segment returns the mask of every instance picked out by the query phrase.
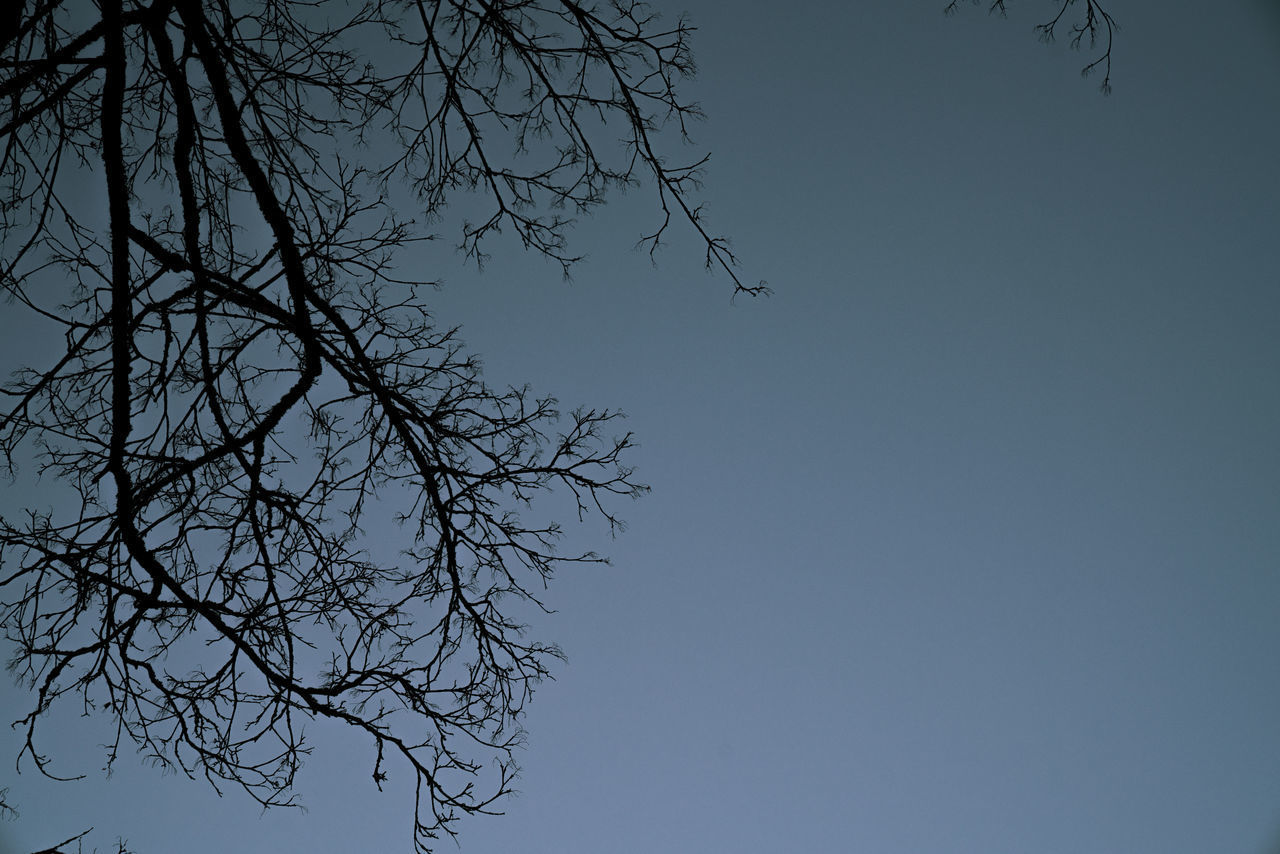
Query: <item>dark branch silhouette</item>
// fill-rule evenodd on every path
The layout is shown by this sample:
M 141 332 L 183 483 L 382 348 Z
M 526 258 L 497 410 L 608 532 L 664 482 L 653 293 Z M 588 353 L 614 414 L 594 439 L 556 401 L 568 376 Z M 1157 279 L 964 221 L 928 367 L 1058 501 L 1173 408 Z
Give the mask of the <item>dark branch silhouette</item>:
M 1088 49 L 1092 51 L 1101 50 L 1100 54 L 1081 69 L 1082 76 L 1087 77 L 1100 68 L 1104 74 L 1099 90 L 1105 94 L 1111 94 L 1111 65 L 1113 38 L 1118 26 L 1113 18 L 1098 0 L 1055 0 L 1057 10 L 1053 17 L 1034 28 L 1041 40 L 1048 44 L 1056 41 L 1059 27 L 1073 7 L 1083 10 L 1070 27 L 1069 44 L 1074 49 L 1082 49 L 1087 39 Z M 989 13 L 1007 15 L 1006 0 L 989 0 Z M 960 0 L 951 0 L 944 9 L 945 14 L 955 14 L 958 10 Z M 971 0 L 973 5 L 978 5 L 984 0 Z
M 265 805 L 291 804 L 309 719 L 334 719 L 368 740 L 374 783 L 408 772 L 418 792 L 413 838 L 421 851 L 465 814 L 490 812 L 510 789 L 524 706 L 560 650 L 525 636 L 524 620 L 542 606 L 537 594 L 560 563 L 601 559 L 556 551 L 560 529 L 534 501 L 553 489 L 571 496 L 579 513 L 619 526 L 611 500 L 645 491 L 624 460 L 632 441 L 613 411 L 583 408 L 562 415 L 553 399 L 485 385 L 475 359 L 425 309 L 426 276 L 399 276 L 394 261 L 460 192 L 482 199 L 489 212 L 461 229 L 462 252 L 483 263 L 487 240 L 503 229 L 567 270 L 575 259 L 565 239 L 573 218 L 603 202 L 609 189 L 647 183 L 656 190 L 657 226 L 643 241 L 655 250 L 673 219 L 684 219 L 705 244 L 706 260 L 747 294 L 726 241 L 708 231 L 691 196 L 706 158 L 669 160 L 658 136 L 699 116 L 675 89 L 693 70 L 685 22 L 667 25 L 636 1 L 595 8 L 567 0 L 327 3 L 170 0 L 41 1 L 7 6 L 0 39 L 2 288 L 62 349 L 50 362 L 25 369 L 3 388 L 0 447 L 11 474 L 32 463 L 62 489 L 54 509 L 0 520 L 2 626 L 15 647 L 12 668 L 33 694 L 20 761 L 61 780 L 39 727 L 54 704 L 74 700 L 116 723 L 107 762 L 132 747 L 169 769 L 241 789 Z M 370 514 L 399 520 L 404 540 L 393 545 L 365 535 Z
M 525 388 L 490 388 L 451 327 L 438 325 L 425 306 L 431 274 L 400 274 L 397 264 L 463 194 L 481 213 L 457 233 L 462 253 L 482 265 L 490 239 L 503 231 L 567 271 L 576 259 L 567 232 L 613 190 L 644 184 L 654 191 L 655 226 L 641 241 L 654 252 L 674 222 L 688 225 L 739 294 L 766 290 L 740 281 L 728 243 L 708 228 L 694 196 L 706 158 L 675 159 L 664 147 L 701 114 L 677 90 L 694 69 L 686 22 L 665 23 L 636 0 L 594 6 L 568 0 L 367 0 L 361 4 L 272 0 L 31 0 L 7 3 L 0 19 L 0 288 L 54 354 L 0 386 L 0 454 L 13 479 L 35 469 L 56 492 L 51 507 L 0 519 L 0 622 L 12 647 L 11 669 L 32 694 L 18 764 L 66 780 L 40 728 L 54 707 L 71 703 L 114 722 L 107 767 L 128 749 L 216 788 L 239 788 L 265 806 L 292 804 L 309 720 L 332 719 L 367 741 L 374 784 L 405 774 L 417 790 L 412 839 L 422 852 L 466 814 L 494 812 L 511 789 L 525 703 L 561 652 L 526 635 L 524 622 L 542 608 L 539 592 L 560 564 L 602 559 L 556 549 L 561 530 L 540 499 L 552 492 L 569 497 L 577 514 L 620 526 L 614 501 L 644 492 L 626 461 L 632 442 L 613 410 L 582 408 L 567 412 Z M 1072 40 L 1105 36 L 1107 80 L 1113 19 L 1091 0 Z M 401 542 L 368 536 L 370 520 L 399 522 Z M 1072 0 L 1040 32 L 1050 39 Z M 48 851 L 80 845 L 82 832 Z

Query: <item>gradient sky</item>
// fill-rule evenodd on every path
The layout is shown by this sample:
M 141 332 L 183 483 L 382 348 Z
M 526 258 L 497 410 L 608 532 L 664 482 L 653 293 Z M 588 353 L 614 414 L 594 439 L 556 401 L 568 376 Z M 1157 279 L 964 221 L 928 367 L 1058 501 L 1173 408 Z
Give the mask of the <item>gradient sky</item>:
M 529 382 L 565 403 L 623 407 L 643 445 L 634 459 L 654 492 L 628 509 L 629 531 L 611 543 L 594 528 L 571 530 L 567 545 L 608 550 L 613 566 L 563 570 L 533 631 L 564 646 L 570 658 L 532 704 L 520 791 L 503 817 L 465 820 L 461 851 L 535 854 L 854 852 L 876 854 L 1271 854 L 1280 850 L 1280 3 L 1111 0 L 1120 24 L 1111 97 L 1077 75 L 1087 56 L 1037 43 L 1032 30 L 1051 4 L 1011 0 L 1008 20 L 986 16 L 985 4 L 944 19 L 941 1 L 889 3 L 658 1 L 658 7 L 691 13 L 701 74 L 690 88 L 709 114 L 695 141 L 715 153 L 705 195 L 714 226 L 734 237 L 748 279 L 769 279 L 774 296 L 730 302 L 728 281 L 703 274 L 693 241 L 676 237 L 655 268 L 629 248 L 652 221 L 651 197 L 634 191 L 576 232 L 589 256 L 572 281 L 516 252 L 499 251 L 481 276 L 435 248 L 418 262 L 449 281 L 433 299 L 441 322 L 460 323 L 495 384 Z M 100 780 L 102 722 L 61 715 L 61 768 L 91 772 L 90 780 L 59 785 L 0 769 L 23 817 L 0 825 L 0 852 L 40 849 L 93 824 L 101 850 L 122 834 L 139 853 L 408 851 L 411 791 L 374 791 L 367 745 L 321 724 L 299 790 L 309 812 L 272 811 L 122 758 L 111 781 Z M 6 720 L 25 708 L 11 685 L 0 698 Z M 13 757 L 19 742 L 5 728 L 0 755 Z

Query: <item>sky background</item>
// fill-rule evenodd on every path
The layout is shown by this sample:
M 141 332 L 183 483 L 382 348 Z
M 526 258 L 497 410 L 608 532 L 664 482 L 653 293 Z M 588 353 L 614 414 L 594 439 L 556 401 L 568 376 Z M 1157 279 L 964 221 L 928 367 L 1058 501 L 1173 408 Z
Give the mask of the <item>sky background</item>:
M 1111 0 L 1119 24 L 1111 97 L 1077 75 L 1088 56 L 1038 44 L 1031 29 L 1053 6 L 1012 1 L 1007 21 L 972 6 L 944 19 L 941 2 L 866 3 L 658 1 L 658 7 L 692 16 L 700 75 L 688 89 L 710 116 L 694 135 L 714 155 L 705 196 L 714 227 L 733 236 L 747 280 L 768 279 L 773 297 L 730 301 L 728 281 L 703 273 L 695 243 L 676 236 L 656 267 L 630 247 L 653 223 L 652 197 L 633 191 L 577 230 L 577 246 L 591 255 L 566 284 L 554 268 L 499 249 L 482 276 L 435 248 L 419 262 L 448 281 L 432 299 L 441 322 L 460 323 L 495 385 L 528 382 L 566 404 L 623 407 L 643 445 L 633 459 L 654 492 L 626 509 L 630 530 L 611 543 L 594 526 L 571 531 L 565 546 L 606 549 L 613 566 L 564 569 L 547 599 L 558 612 L 533 626 L 570 656 L 531 705 L 521 783 L 504 817 L 465 820 L 460 851 L 535 854 L 834 851 L 874 854 L 1278 854 L 1280 836 L 1280 3 Z M 58 785 L 0 769 L 22 818 L 0 825 L 0 853 L 32 851 L 95 825 L 100 849 L 122 834 L 138 853 L 408 851 L 411 791 L 374 791 L 367 745 L 316 725 L 316 750 L 299 783 L 308 812 L 272 811 L 122 758 L 112 779 Z M 101 765 L 99 721 L 59 716 L 60 768 L 92 772 Z M 26 708 L 11 685 L 0 696 L 0 712 L 10 721 Z M 14 756 L 19 742 L 3 729 L 0 756 Z

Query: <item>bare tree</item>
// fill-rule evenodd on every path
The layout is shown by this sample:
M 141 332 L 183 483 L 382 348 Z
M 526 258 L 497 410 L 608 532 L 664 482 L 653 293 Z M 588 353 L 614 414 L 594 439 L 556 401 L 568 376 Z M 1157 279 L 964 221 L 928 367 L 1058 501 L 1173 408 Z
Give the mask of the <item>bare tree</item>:
M 674 160 L 661 147 L 699 114 L 676 90 L 693 69 L 686 22 L 665 23 L 636 0 L 594 6 L 571 0 L 203 0 L 33 0 L 9 3 L 0 24 L 0 288 L 57 349 L 1 387 L 0 450 L 12 478 L 35 466 L 60 489 L 47 509 L 0 520 L 0 622 L 15 651 L 10 666 L 32 695 L 20 761 L 54 778 L 63 773 L 43 751 L 42 723 L 57 704 L 74 703 L 115 723 L 107 764 L 132 747 L 170 770 L 243 790 L 266 806 L 292 804 L 308 720 L 340 721 L 369 742 L 372 780 L 406 769 L 417 787 L 412 839 L 422 852 L 466 814 L 491 812 L 510 789 L 523 709 L 560 651 L 524 635 L 524 622 L 558 564 L 601 558 L 555 550 L 560 529 L 534 501 L 553 491 L 572 497 L 578 515 L 618 526 L 613 500 L 645 491 L 625 461 L 632 442 L 613 411 L 581 408 L 562 415 L 551 398 L 488 386 L 455 332 L 429 315 L 425 277 L 401 277 L 395 260 L 464 193 L 484 210 L 460 229 L 461 251 L 482 264 L 489 239 L 502 230 L 567 270 L 576 259 L 565 238 L 574 218 L 602 203 L 611 189 L 644 183 L 653 190 L 657 219 L 644 243 L 656 250 L 673 220 L 683 220 L 704 244 L 706 265 L 726 271 L 737 294 L 763 291 L 738 279 L 727 243 L 706 228 L 693 196 L 704 159 Z M 394 548 L 365 534 L 372 513 L 398 518 L 405 535 Z M 1109 68 L 1111 17 L 1091 0 L 1075 41 L 1105 25 Z
M 518 511 L 555 488 L 576 500 L 577 513 L 619 525 L 611 500 L 645 491 L 624 460 L 632 441 L 611 410 L 581 409 L 562 415 L 551 398 L 487 386 L 451 328 L 435 325 L 420 280 L 397 276 L 393 260 L 459 192 L 472 192 L 489 210 L 461 230 L 462 251 L 482 262 L 487 239 L 503 229 L 567 269 L 575 261 L 564 238 L 573 218 L 602 202 L 608 189 L 649 181 L 660 215 L 646 243 L 656 248 L 673 218 L 682 218 L 705 243 L 707 264 L 725 269 L 739 292 L 760 292 L 737 279 L 728 245 L 705 229 L 692 197 L 702 162 L 668 161 L 656 136 L 698 115 L 675 89 L 693 69 L 685 22 L 665 24 L 634 0 L 596 8 L 567 0 L 384 0 L 324 4 L 284 0 L 36 0 L 9 8 L 0 56 L 3 285 L 11 303 L 63 343 L 50 362 L 25 369 L 3 388 L 0 446 L 11 475 L 33 461 L 64 490 L 48 510 L 0 520 L 4 628 L 16 651 L 11 666 L 33 695 L 22 757 L 48 776 L 61 774 L 41 748 L 40 724 L 57 702 L 72 700 L 116 723 L 107 761 L 131 745 L 166 768 L 242 789 L 265 805 L 291 804 L 309 718 L 338 720 L 368 740 L 373 781 L 408 768 L 418 790 L 412 838 L 421 851 L 465 814 L 490 812 L 510 788 L 523 708 L 559 650 L 525 637 L 523 619 L 559 563 L 600 558 L 556 552 L 557 523 L 524 521 Z M 375 507 L 404 526 L 399 549 L 368 539 L 362 524 Z
M 1118 26 L 1115 20 L 1098 0 L 1054 0 L 1055 14 L 1049 19 L 1035 26 L 1035 32 L 1044 43 L 1055 43 L 1061 27 L 1069 27 L 1068 43 L 1074 49 L 1082 49 L 1086 43 L 1090 51 L 1101 51 L 1081 69 L 1081 76 L 1088 77 L 1101 68 L 1102 74 L 1100 89 L 1104 94 L 1111 94 L 1111 64 L 1113 39 Z M 989 4 L 988 11 L 993 14 L 1007 15 L 1007 0 L 985 0 Z M 951 0 L 944 8 L 945 14 L 956 14 L 961 0 Z M 1068 13 L 1074 9 L 1079 12 L 1072 23 Z M 973 5 L 980 5 L 984 0 L 971 0 Z

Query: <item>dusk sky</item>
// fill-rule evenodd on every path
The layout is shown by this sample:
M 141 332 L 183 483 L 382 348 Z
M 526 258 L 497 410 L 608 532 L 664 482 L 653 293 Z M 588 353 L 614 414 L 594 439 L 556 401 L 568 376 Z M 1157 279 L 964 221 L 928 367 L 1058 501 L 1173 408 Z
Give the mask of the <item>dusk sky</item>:
M 467 818 L 439 850 L 483 854 L 779 854 L 1280 854 L 1280 2 L 1110 0 L 1118 24 L 1110 97 L 1077 73 L 1092 54 L 1038 43 L 1032 30 L 1055 6 L 1042 0 L 1010 0 L 1007 20 L 970 5 L 944 18 L 943 2 L 847 3 L 654 0 L 670 16 L 688 10 L 700 72 L 688 90 L 706 110 L 690 151 L 712 151 L 704 198 L 713 227 L 733 237 L 745 281 L 768 280 L 773 296 L 730 300 L 731 282 L 706 272 L 691 236 L 677 233 L 654 265 L 632 246 L 654 224 L 654 196 L 632 190 L 575 230 L 576 248 L 589 256 L 565 283 L 558 269 L 501 244 L 480 274 L 437 241 L 405 264 L 446 284 L 428 297 L 441 324 L 459 324 L 493 385 L 524 384 L 574 405 L 621 407 L 641 444 L 633 460 L 652 493 L 624 509 L 629 529 L 613 541 L 593 524 L 569 528 L 564 550 L 600 549 L 613 565 L 563 568 L 530 632 L 561 645 L 569 657 L 530 705 L 521 778 L 503 816 Z M 95 826 L 84 851 L 125 838 L 136 853 L 411 851 L 412 777 L 395 773 L 379 795 L 367 742 L 318 723 L 298 793 L 307 810 L 270 810 L 122 756 L 110 780 L 99 774 L 109 722 L 64 709 L 50 724 L 59 770 L 89 777 L 60 785 L 12 767 L 21 739 L 0 729 L 1 782 L 22 816 L 0 824 L 0 854 L 35 851 Z M 25 713 L 29 698 L 8 684 L 0 698 L 6 721 Z M 12 335 L 2 349 L 12 367 L 26 346 Z

